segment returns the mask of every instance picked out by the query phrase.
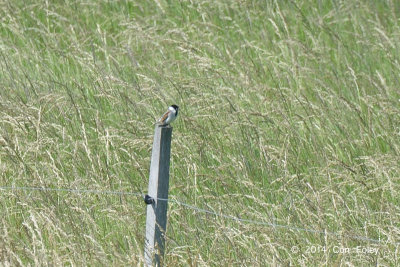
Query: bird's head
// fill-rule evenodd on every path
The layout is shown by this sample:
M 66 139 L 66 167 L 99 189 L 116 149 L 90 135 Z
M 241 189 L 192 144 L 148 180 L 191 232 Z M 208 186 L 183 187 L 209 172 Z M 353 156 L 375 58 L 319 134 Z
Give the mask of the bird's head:
M 178 111 L 179 107 L 176 105 L 174 104 L 169 107 L 172 108 L 175 110 L 176 114 L 176 117 L 178 115 Z

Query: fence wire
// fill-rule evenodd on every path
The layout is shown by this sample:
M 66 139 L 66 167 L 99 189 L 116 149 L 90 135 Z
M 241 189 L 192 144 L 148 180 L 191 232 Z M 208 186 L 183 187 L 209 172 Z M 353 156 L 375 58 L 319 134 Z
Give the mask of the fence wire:
M 194 210 L 195 212 L 212 215 L 216 217 L 220 217 L 242 223 L 251 224 L 269 227 L 277 229 L 286 229 L 301 232 L 307 232 L 317 234 L 329 235 L 331 236 L 342 237 L 344 233 L 333 232 L 325 230 L 318 230 L 293 226 L 273 223 L 242 218 L 215 212 L 211 210 L 201 208 L 173 199 L 157 198 L 158 201 L 165 201 L 176 204 L 188 209 Z M 80 194 L 92 194 L 109 195 L 130 196 L 134 196 L 144 198 L 145 194 L 138 192 L 121 191 L 82 189 L 60 188 L 38 187 L 16 186 L 0 186 L 0 190 L 7 191 L 41 191 L 60 192 Z M 344 237 L 356 240 L 384 244 L 390 243 L 388 241 L 380 240 L 357 235 L 352 235 L 346 234 Z M 395 242 L 395 245 L 400 245 L 400 242 Z

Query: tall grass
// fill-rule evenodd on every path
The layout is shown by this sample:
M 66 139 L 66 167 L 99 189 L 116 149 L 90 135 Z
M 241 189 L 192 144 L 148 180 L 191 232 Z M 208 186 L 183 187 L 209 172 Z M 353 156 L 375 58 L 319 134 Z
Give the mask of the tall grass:
M 400 95 L 399 90 L 400 54 L 399 3 L 395 1 L 218 1 L 2 1 L 0 5 L 0 185 L 6 185 L 146 192 L 154 120 L 173 102 L 181 107 L 181 115 L 174 125 L 172 151 L 170 193 L 171 198 L 226 214 L 254 220 L 337 233 L 332 235 L 253 225 L 205 215 L 175 204 L 170 203 L 165 262 L 168 266 L 365 265 L 398 265 L 400 148 Z M 20 192 L 2 190 L 0 194 L 1 229 L 0 265 L 107 265 L 122 266 L 143 264 L 145 209 L 143 201 L 135 197 L 88 194 L 80 195 L 58 192 Z M 378 253 L 338 253 L 336 248 L 356 248 L 357 246 L 378 248 Z M 383 240 L 377 243 L 354 239 L 351 235 Z M 315 252 L 309 251 L 312 246 L 326 248 Z

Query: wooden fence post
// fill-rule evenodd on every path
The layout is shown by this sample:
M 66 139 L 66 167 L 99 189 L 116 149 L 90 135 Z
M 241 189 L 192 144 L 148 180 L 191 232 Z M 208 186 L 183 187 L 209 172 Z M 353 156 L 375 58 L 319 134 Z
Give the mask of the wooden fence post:
M 169 179 L 170 151 L 171 145 L 172 127 L 156 125 L 155 129 L 152 152 L 148 190 L 148 194 L 145 198 L 145 202 L 147 205 L 146 230 L 145 245 L 144 258 L 145 256 L 145 266 L 161 266 L 164 253 L 165 243 L 165 235 L 167 220 L 167 209 L 168 201 L 158 199 L 168 199 Z

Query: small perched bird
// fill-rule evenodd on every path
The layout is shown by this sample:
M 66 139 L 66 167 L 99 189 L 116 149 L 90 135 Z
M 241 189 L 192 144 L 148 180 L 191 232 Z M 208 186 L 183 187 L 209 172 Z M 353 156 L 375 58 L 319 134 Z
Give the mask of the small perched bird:
M 178 114 L 179 107 L 176 105 L 171 105 L 168 109 L 158 121 L 158 124 L 163 125 L 168 125 L 172 122 L 177 118 Z

